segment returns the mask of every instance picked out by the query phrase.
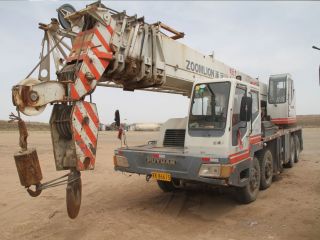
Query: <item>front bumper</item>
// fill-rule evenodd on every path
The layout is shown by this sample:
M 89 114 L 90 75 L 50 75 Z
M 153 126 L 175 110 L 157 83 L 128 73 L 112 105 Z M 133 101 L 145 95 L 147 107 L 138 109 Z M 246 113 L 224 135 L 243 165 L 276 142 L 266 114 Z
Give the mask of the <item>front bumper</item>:
M 126 159 L 128 164 L 117 164 L 116 157 L 114 160 L 115 166 L 115 170 L 125 172 L 146 175 L 150 175 L 154 172 L 162 172 L 171 174 L 172 178 L 195 182 L 200 182 L 214 185 L 227 186 L 237 186 L 241 187 L 247 185 L 249 169 L 251 162 L 250 158 L 246 159 L 236 164 L 232 165 L 226 163 L 222 164 L 221 162 L 211 163 L 210 164 L 216 164 L 225 169 L 231 167 L 231 172 L 218 177 L 199 176 L 199 170 L 203 164 L 209 164 L 208 162 L 203 162 L 203 158 L 199 157 L 182 154 L 170 153 L 165 152 L 156 154 L 151 151 L 136 151 L 128 149 L 122 149 L 114 153 Z M 227 162 L 225 158 L 222 162 Z

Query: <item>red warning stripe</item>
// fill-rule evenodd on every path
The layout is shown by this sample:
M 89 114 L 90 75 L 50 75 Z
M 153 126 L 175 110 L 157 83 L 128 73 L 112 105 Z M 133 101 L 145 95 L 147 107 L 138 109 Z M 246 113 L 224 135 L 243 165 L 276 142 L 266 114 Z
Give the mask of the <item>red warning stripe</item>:
M 90 47 L 91 41 L 90 39 L 89 41 L 80 42 L 82 41 L 73 44 L 72 46 L 72 50 L 75 51 L 81 48 L 84 49 L 88 48 L 89 45 Z
M 109 25 L 108 24 L 107 29 L 112 37 L 113 34 L 113 30 L 111 26 Z
M 92 108 L 90 104 L 91 103 L 85 102 L 83 102 L 83 105 L 85 108 L 92 121 L 93 121 L 96 127 L 98 127 L 99 123 L 99 120 Z
M 71 84 L 70 95 L 71 93 L 71 98 L 74 99 L 79 99 L 80 97 L 75 87 L 75 84 Z
M 81 112 L 78 106 L 75 106 L 75 108 L 74 113 L 78 121 L 83 128 L 91 142 L 94 146 L 96 146 L 97 140 L 97 139 L 95 135 L 92 131 L 89 125 L 87 124 L 83 124 L 83 121 L 84 117 L 83 117 Z
M 88 56 L 86 54 L 83 58 L 84 61 L 88 67 L 90 71 L 94 76 L 97 81 L 99 80 L 101 75 L 100 74 L 96 68 L 94 64 L 92 64 L 92 63 Z
M 84 142 L 84 141 L 81 137 L 80 135 L 74 127 L 73 128 L 74 136 L 76 144 L 77 144 L 85 155 L 86 156 L 90 158 L 90 159 L 94 159 L 94 157 L 91 152 L 87 146 Z
M 98 51 L 95 51 L 95 55 L 99 58 L 102 59 L 111 60 L 113 55 L 112 53 L 108 53 L 100 52 L 96 49 L 94 49 Z
M 99 58 L 100 61 L 104 69 L 106 69 L 109 64 L 109 61 Z M 96 54 L 97 49 L 93 48 L 95 49 L 92 49 L 95 55 L 97 56 L 97 52 Z
M 83 85 L 87 92 L 88 92 L 92 89 L 86 77 L 85 78 L 85 74 L 80 70 L 78 73 L 78 76 L 81 81 L 83 84 Z
M 113 55 L 110 48 L 109 44 L 99 31 L 99 29 L 95 27 L 95 28 L 85 31 L 78 33 L 73 45 L 72 48 L 74 50 L 67 59 L 67 62 L 70 62 L 76 59 L 82 60 L 88 66 L 89 70 L 94 76 L 97 81 L 101 80 L 100 79 L 101 75 L 108 66 Z M 78 78 L 75 83 L 70 85 L 70 94 L 72 99 L 77 100 L 81 97 L 86 94 L 79 93 L 77 85 L 82 83 L 87 93 L 93 89 L 90 84 L 87 80 L 84 73 L 82 71 L 78 73 Z M 82 54 L 79 56 L 74 56 L 77 54 L 73 53 L 80 48 L 86 48 L 90 46 L 93 53 L 98 58 L 102 65 L 103 69 L 99 69 L 93 64 L 91 59 L 89 58 L 87 54 Z M 102 52 L 97 49 L 97 46 L 93 46 L 92 39 L 94 33 L 98 40 L 101 44 L 108 52 Z M 106 26 L 107 29 L 112 36 L 113 30 L 111 26 Z M 94 120 L 95 124 L 98 123 Z M 81 83 L 77 82 L 81 80 Z
M 94 32 L 98 39 L 101 43 L 107 50 L 109 52 L 111 52 L 111 49 L 109 45 L 105 40 L 104 38 L 98 30 L 97 28 L 95 31 L 96 32 Z
M 111 60 L 113 55 L 114 54 L 109 53 L 105 53 L 100 51 L 91 43 L 90 47 L 93 52 L 99 59 L 105 70 L 109 64 L 109 60 Z
M 87 102 L 83 102 L 83 106 L 84 106 L 88 114 L 94 123 L 95 123 L 96 127 L 98 127 L 99 121 L 98 117 L 95 112 L 92 108 L 91 104 Z

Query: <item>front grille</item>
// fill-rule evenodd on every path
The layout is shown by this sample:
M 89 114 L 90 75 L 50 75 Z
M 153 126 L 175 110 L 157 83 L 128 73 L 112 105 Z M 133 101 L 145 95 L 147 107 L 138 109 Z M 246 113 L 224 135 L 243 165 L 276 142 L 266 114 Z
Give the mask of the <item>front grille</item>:
M 177 146 L 182 147 L 184 146 L 185 134 L 185 129 L 167 129 L 165 133 L 165 135 L 163 145 L 167 147 L 170 146 Z

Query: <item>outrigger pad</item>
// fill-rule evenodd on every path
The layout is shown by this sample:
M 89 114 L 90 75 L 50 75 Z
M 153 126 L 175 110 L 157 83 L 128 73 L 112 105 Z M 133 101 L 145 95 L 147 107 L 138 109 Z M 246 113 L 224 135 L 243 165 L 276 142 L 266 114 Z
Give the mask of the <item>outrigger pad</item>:
M 56 166 L 57 170 L 75 169 L 79 171 L 94 169 L 95 163 L 99 122 L 96 104 L 83 101 L 78 101 L 73 105 L 59 104 L 55 104 L 53 110 L 50 122 L 52 139 Z

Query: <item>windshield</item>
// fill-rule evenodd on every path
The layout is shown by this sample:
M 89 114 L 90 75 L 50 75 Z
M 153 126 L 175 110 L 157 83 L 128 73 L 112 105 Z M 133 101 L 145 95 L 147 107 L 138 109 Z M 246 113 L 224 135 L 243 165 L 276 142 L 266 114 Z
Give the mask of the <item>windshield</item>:
M 189 129 L 215 129 L 220 130 L 225 128 L 226 124 L 228 104 L 229 99 L 230 87 L 230 82 L 215 82 L 217 83 L 201 84 L 195 86 L 195 87 L 189 120 Z

